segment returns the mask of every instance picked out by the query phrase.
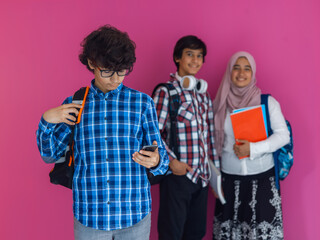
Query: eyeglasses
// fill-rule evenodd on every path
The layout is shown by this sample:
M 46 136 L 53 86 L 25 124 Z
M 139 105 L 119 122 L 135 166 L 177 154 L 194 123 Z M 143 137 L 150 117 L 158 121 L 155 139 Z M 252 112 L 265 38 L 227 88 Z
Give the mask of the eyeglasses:
M 119 77 L 124 76 L 130 75 L 129 74 L 132 70 L 132 68 L 128 69 L 125 69 L 117 71 L 105 70 L 101 70 L 98 66 L 97 68 L 100 72 L 102 78 L 108 78 L 112 77 L 116 72 Z

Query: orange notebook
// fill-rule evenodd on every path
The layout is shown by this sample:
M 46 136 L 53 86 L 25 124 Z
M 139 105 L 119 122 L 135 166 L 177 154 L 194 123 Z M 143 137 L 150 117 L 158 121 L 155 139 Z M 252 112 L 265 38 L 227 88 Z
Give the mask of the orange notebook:
M 267 133 L 264 120 L 264 116 L 263 111 L 261 105 L 259 106 L 247 109 L 246 110 L 230 114 L 235 139 L 240 139 L 247 140 L 250 142 L 256 142 L 267 139 Z

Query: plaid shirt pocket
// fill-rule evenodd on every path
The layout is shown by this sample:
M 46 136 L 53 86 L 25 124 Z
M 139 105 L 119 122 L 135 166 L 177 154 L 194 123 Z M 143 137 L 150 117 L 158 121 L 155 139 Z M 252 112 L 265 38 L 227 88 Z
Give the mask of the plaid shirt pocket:
M 182 122 L 188 124 L 193 121 L 197 119 L 196 118 L 193 107 L 192 102 L 183 102 L 180 107 L 178 111 L 178 115 L 177 118 L 179 122 Z

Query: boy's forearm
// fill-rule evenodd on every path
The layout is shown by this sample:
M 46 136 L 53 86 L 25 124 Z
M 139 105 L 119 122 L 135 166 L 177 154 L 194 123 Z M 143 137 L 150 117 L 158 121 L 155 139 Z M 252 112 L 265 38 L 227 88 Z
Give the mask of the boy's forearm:
M 166 173 L 168 169 L 169 163 L 169 159 L 167 155 L 166 150 L 163 148 L 159 148 L 159 155 L 160 159 L 158 165 L 150 170 L 150 171 L 154 176 L 158 175 L 162 175 Z
M 58 124 L 52 124 L 47 122 L 42 118 L 39 124 L 39 127 L 37 131 L 37 142 L 40 153 L 43 159 L 47 163 L 51 163 L 55 162 L 60 159 L 60 158 L 64 153 L 69 141 L 70 129 L 66 126 L 61 126 L 57 127 Z

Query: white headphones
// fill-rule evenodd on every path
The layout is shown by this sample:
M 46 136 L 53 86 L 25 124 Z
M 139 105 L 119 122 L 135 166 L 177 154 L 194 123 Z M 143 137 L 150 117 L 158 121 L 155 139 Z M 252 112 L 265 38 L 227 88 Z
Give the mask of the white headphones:
M 182 88 L 186 90 L 191 90 L 195 89 L 198 93 L 202 94 L 206 92 L 208 87 L 208 83 L 205 80 L 201 79 L 197 79 L 193 76 L 191 75 L 187 75 L 183 77 L 182 77 L 180 81 L 181 83 Z

